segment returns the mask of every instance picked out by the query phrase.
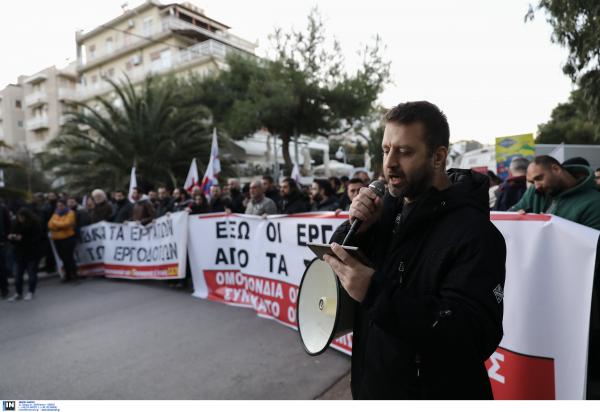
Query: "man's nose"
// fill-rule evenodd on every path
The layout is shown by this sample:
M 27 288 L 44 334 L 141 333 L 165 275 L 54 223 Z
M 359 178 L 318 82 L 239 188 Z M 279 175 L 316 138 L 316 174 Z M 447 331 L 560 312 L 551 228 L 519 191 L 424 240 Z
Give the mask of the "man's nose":
M 394 150 L 390 150 L 385 158 L 384 163 L 384 168 L 389 169 L 391 169 L 397 167 L 399 163 L 398 162 L 399 158 L 397 153 L 393 153 L 395 152 Z

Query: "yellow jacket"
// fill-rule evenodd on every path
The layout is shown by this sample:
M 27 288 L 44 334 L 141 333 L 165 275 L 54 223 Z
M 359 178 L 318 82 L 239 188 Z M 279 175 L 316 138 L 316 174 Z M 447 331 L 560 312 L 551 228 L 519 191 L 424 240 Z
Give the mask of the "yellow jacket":
M 48 229 L 51 230 L 51 238 L 55 240 L 61 240 L 75 235 L 74 228 L 76 223 L 75 212 L 72 210 L 67 213 L 66 215 L 60 216 L 56 213 L 53 214 L 48 224 Z

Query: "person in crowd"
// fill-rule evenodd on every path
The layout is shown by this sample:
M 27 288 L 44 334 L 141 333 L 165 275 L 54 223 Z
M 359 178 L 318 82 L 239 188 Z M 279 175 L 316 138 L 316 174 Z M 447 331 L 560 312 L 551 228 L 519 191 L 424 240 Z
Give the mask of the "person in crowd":
M 336 197 L 338 200 L 339 203 L 340 198 L 344 193 L 344 188 L 342 188 L 341 181 L 338 177 L 334 176 L 332 176 L 328 178 L 328 179 L 332 187 L 333 194 L 332 196 Z
M 230 194 L 230 188 L 229 183 L 222 185 L 222 190 L 223 194 L 229 196 Z
M 489 197 L 489 204 L 490 210 L 493 208 L 496 202 L 497 194 L 499 190 L 499 184 L 502 183 L 501 179 L 493 172 L 489 170 L 488 170 L 487 174 L 490 180 Z
M 265 196 L 273 201 L 277 206 L 281 200 L 281 195 L 279 191 L 274 187 L 274 180 L 272 176 L 268 175 L 264 175 L 261 180 Z
M 299 188 L 295 180 L 290 177 L 287 177 L 282 181 L 280 191 L 281 191 L 282 199 L 278 210 L 283 214 L 293 214 L 302 213 L 310 211 L 310 203 L 307 194 Z
M 595 181 L 597 186 L 597 190 L 600 191 L 600 168 L 597 168 L 595 172 Z
M 157 204 L 158 200 L 158 195 L 156 191 L 152 190 L 151 189 L 148 193 L 148 197 L 150 202 L 155 209 L 156 209 Z
M 103 190 L 99 189 L 95 189 L 92 193 L 92 198 L 95 204 L 93 213 L 91 215 L 90 223 L 96 223 L 102 221 L 107 220 L 111 215 L 113 211 L 112 206 L 108 202 L 106 194 Z
M 590 167 L 590 163 L 585 158 L 581 157 L 574 157 L 564 161 L 562 164 L 563 166 L 574 165 L 584 165 Z
M 5 261 L 6 255 L 6 248 L 8 240 L 8 236 L 12 230 L 12 224 L 9 209 L 5 204 L 3 199 L 0 197 L 0 298 L 4 299 L 8 297 L 9 291 L 7 266 Z
M 258 181 L 252 181 L 250 184 L 250 194 L 251 198 L 248 203 L 245 214 L 262 216 L 264 218 L 271 214 L 277 214 L 277 206 L 274 201 L 267 197 L 264 193 L 264 189 L 262 183 Z
M 115 198 L 114 199 L 115 201 L 112 207 L 112 212 L 107 221 L 115 223 L 120 223 L 122 224 L 129 220 L 132 214 L 133 205 L 128 198 L 128 192 L 123 189 L 117 189 L 114 193 Z
M 495 211 L 508 211 L 509 209 L 520 201 L 527 189 L 526 178 L 527 169 L 530 162 L 525 158 L 513 158 L 509 167 L 509 176 L 504 183 L 500 184 L 497 192 L 495 205 L 492 210 Z
M 333 197 L 333 190 L 330 183 L 327 179 L 315 179 L 312 185 L 311 192 L 313 201 L 315 202 L 313 206 L 312 211 L 334 211 L 339 208 L 339 204 L 337 198 Z
M 509 210 L 516 211 L 522 214 L 526 212 L 552 214 L 595 229 L 600 231 L 600 194 L 596 189 L 593 170 L 586 165 L 570 165 L 564 166 L 551 156 L 543 155 L 535 158 L 529 165 L 527 171 L 527 180 L 533 183 L 525 193 L 520 201 Z
M 388 188 L 388 183 L 386 178 L 385 175 L 379 175 L 378 180 L 379 181 L 383 183 L 385 187 L 385 191 L 387 192 Z
M 72 196 L 69 196 L 66 203 L 71 210 L 75 212 L 76 221 L 75 230 L 75 234 L 78 240 L 79 238 L 80 240 L 81 228 L 90 224 L 90 215 L 83 206 L 79 205 L 76 198 Z
M 158 200 L 155 205 L 156 213 L 156 218 L 166 215 L 167 212 L 173 212 L 174 208 L 175 200 L 170 195 L 169 191 L 164 187 L 160 187 L 158 190 Z
M 46 228 L 51 217 L 55 211 L 58 197 L 56 193 L 51 191 L 47 195 L 47 197 L 43 207 L 44 211 L 45 218 L 42 222 L 43 227 Z M 56 264 L 53 252 L 49 241 L 44 243 L 44 258 L 45 256 L 44 271 L 47 273 L 54 273 L 56 270 Z
M 85 206 L 85 208 L 88 213 L 91 216 L 95 208 L 95 204 L 91 198 L 91 195 L 87 200 Z
M 25 271 L 27 271 L 28 277 L 28 292 L 24 299 L 26 301 L 32 300 L 35 296 L 39 263 L 43 255 L 42 242 L 45 237 L 40 221 L 37 215 L 28 208 L 24 207 L 17 212 L 17 220 L 14 231 L 9 237 L 10 241 L 14 244 L 14 259 L 15 295 L 8 300 L 14 302 L 22 299 L 23 293 L 23 280 Z
M 247 183 L 243 186 L 242 191 L 243 196 L 244 194 L 244 199 L 242 203 L 243 209 L 244 207 L 244 213 L 251 198 L 250 197 L 250 183 Z
M 371 182 L 371 180 L 369 174 L 364 171 L 358 171 L 354 173 L 353 178 L 360 178 L 364 183 L 366 188 L 367 187 L 368 187 Z
M 67 193 L 65 192 L 59 192 L 58 194 L 58 198 L 63 199 L 65 199 L 65 201 L 68 197 Z
M 75 212 L 68 207 L 64 199 L 57 199 L 57 207 L 55 212 L 48 223 L 48 228 L 51 232 L 51 237 L 53 240 L 58 255 L 63 262 L 65 273 L 64 282 L 76 281 L 78 277 L 76 264 L 74 258 L 74 251 L 77 243 L 77 239 L 75 235 L 75 231 L 76 219 Z
M 229 195 L 231 198 L 231 205 L 230 209 L 232 213 L 239 213 L 241 214 L 245 212 L 246 207 L 243 205 L 245 198 L 244 194 L 240 190 L 240 186 L 238 180 L 234 178 L 230 178 L 228 181 L 229 189 Z
M 209 206 L 209 212 L 214 213 L 225 212 L 225 209 L 230 207 L 231 198 L 227 195 L 223 195 L 220 185 L 212 185 L 210 188 L 210 192 L 211 198 Z
M 45 225 L 49 219 L 46 214 L 46 210 L 44 207 L 44 195 L 41 193 L 36 193 L 32 198 L 30 206 L 31 210 L 36 214 L 39 220 L 40 224 L 44 225 L 45 228 Z
M 354 178 L 349 181 L 348 186 L 347 194 L 350 201 L 344 209 L 339 208 L 335 211 L 337 215 L 340 211 L 349 211 L 351 204 L 353 200 L 359 193 L 361 188 L 365 187 L 364 182 L 358 178 Z
M 385 130 L 382 142 L 383 166 L 390 188 L 380 200 L 372 190 L 363 187 L 353 201 L 348 220 L 338 227 L 329 242 L 340 261 L 326 254 L 324 258 L 332 267 L 344 288 L 357 303 L 354 316 L 351 387 L 353 399 L 494 399 L 485 361 L 494 353 L 503 337 L 503 301 L 494 295 L 493 290 L 503 291 L 505 280 L 506 245 L 502 235 L 491 221 L 488 201 L 489 177 L 471 170 L 457 169 L 446 170 L 450 131 L 446 116 L 438 107 L 427 101 L 403 103 L 390 109 L 384 117 Z M 348 245 L 359 247 L 373 263 L 373 268 L 362 264 L 340 247 L 356 218 L 364 222 Z
M 194 198 L 194 202 L 188 204 L 188 206 L 184 209 L 191 215 L 208 213 L 208 202 L 205 195 L 201 192 L 196 194 Z
M 150 201 L 148 196 L 142 193 L 141 189 L 137 188 L 133 188 L 132 197 L 136 200 L 132 207 L 130 219 L 129 219 L 123 223 L 126 224 L 131 220 L 134 221 L 137 225 L 141 225 L 145 226 L 155 220 L 156 214 L 154 207 Z
M 339 177 L 343 188 L 346 193 L 347 190 L 348 183 L 349 181 L 349 177 L 344 175 L 343 175 Z
M 182 211 L 194 200 L 190 199 L 190 195 L 184 188 L 180 187 L 174 190 L 173 193 L 174 203 L 173 212 Z M 169 216 L 171 212 L 167 212 L 166 215 Z
M 55 192 L 51 191 L 52 192 L 49 192 L 47 196 L 47 200 L 45 204 L 45 208 L 47 209 L 47 213 L 50 217 L 55 212 L 58 198 L 57 194 Z

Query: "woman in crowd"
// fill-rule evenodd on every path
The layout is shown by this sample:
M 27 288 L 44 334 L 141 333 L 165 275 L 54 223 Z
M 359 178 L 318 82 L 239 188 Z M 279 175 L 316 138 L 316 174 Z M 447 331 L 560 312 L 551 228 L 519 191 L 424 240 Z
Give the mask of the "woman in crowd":
M 38 216 L 28 208 L 22 207 L 17 211 L 17 221 L 13 233 L 9 236 L 9 240 L 14 244 L 14 268 L 15 284 L 16 294 L 8 301 L 13 302 L 22 299 L 23 291 L 23 278 L 26 270 L 28 274 L 28 292 L 24 299 L 26 301 L 33 300 L 36 288 L 38 267 L 43 253 L 42 244 L 44 234 Z
M 191 215 L 207 213 L 208 211 L 208 203 L 206 198 L 204 194 L 201 193 L 196 195 L 193 203 L 189 203 L 185 210 Z
M 77 279 L 77 267 L 74 258 L 74 251 L 77 241 L 75 234 L 75 230 L 76 221 L 75 212 L 70 209 L 66 204 L 64 199 L 59 199 L 57 203 L 57 207 L 56 211 L 52 216 L 48 224 L 48 228 L 51 232 L 51 236 L 54 241 L 57 253 L 63 262 L 65 270 L 65 276 L 63 282 L 67 282 Z

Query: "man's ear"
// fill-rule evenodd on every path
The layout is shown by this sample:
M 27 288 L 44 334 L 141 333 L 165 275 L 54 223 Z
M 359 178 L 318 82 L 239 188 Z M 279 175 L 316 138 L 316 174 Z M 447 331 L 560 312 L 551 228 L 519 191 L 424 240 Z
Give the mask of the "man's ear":
M 448 150 L 449 149 L 444 146 L 439 146 L 434 153 L 433 158 L 433 162 L 434 169 L 440 169 L 445 170 L 446 166 L 446 161 L 448 154 Z
M 552 171 L 555 173 L 560 175 L 562 173 L 562 169 L 559 165 L 553 164 L 551 167 Z

